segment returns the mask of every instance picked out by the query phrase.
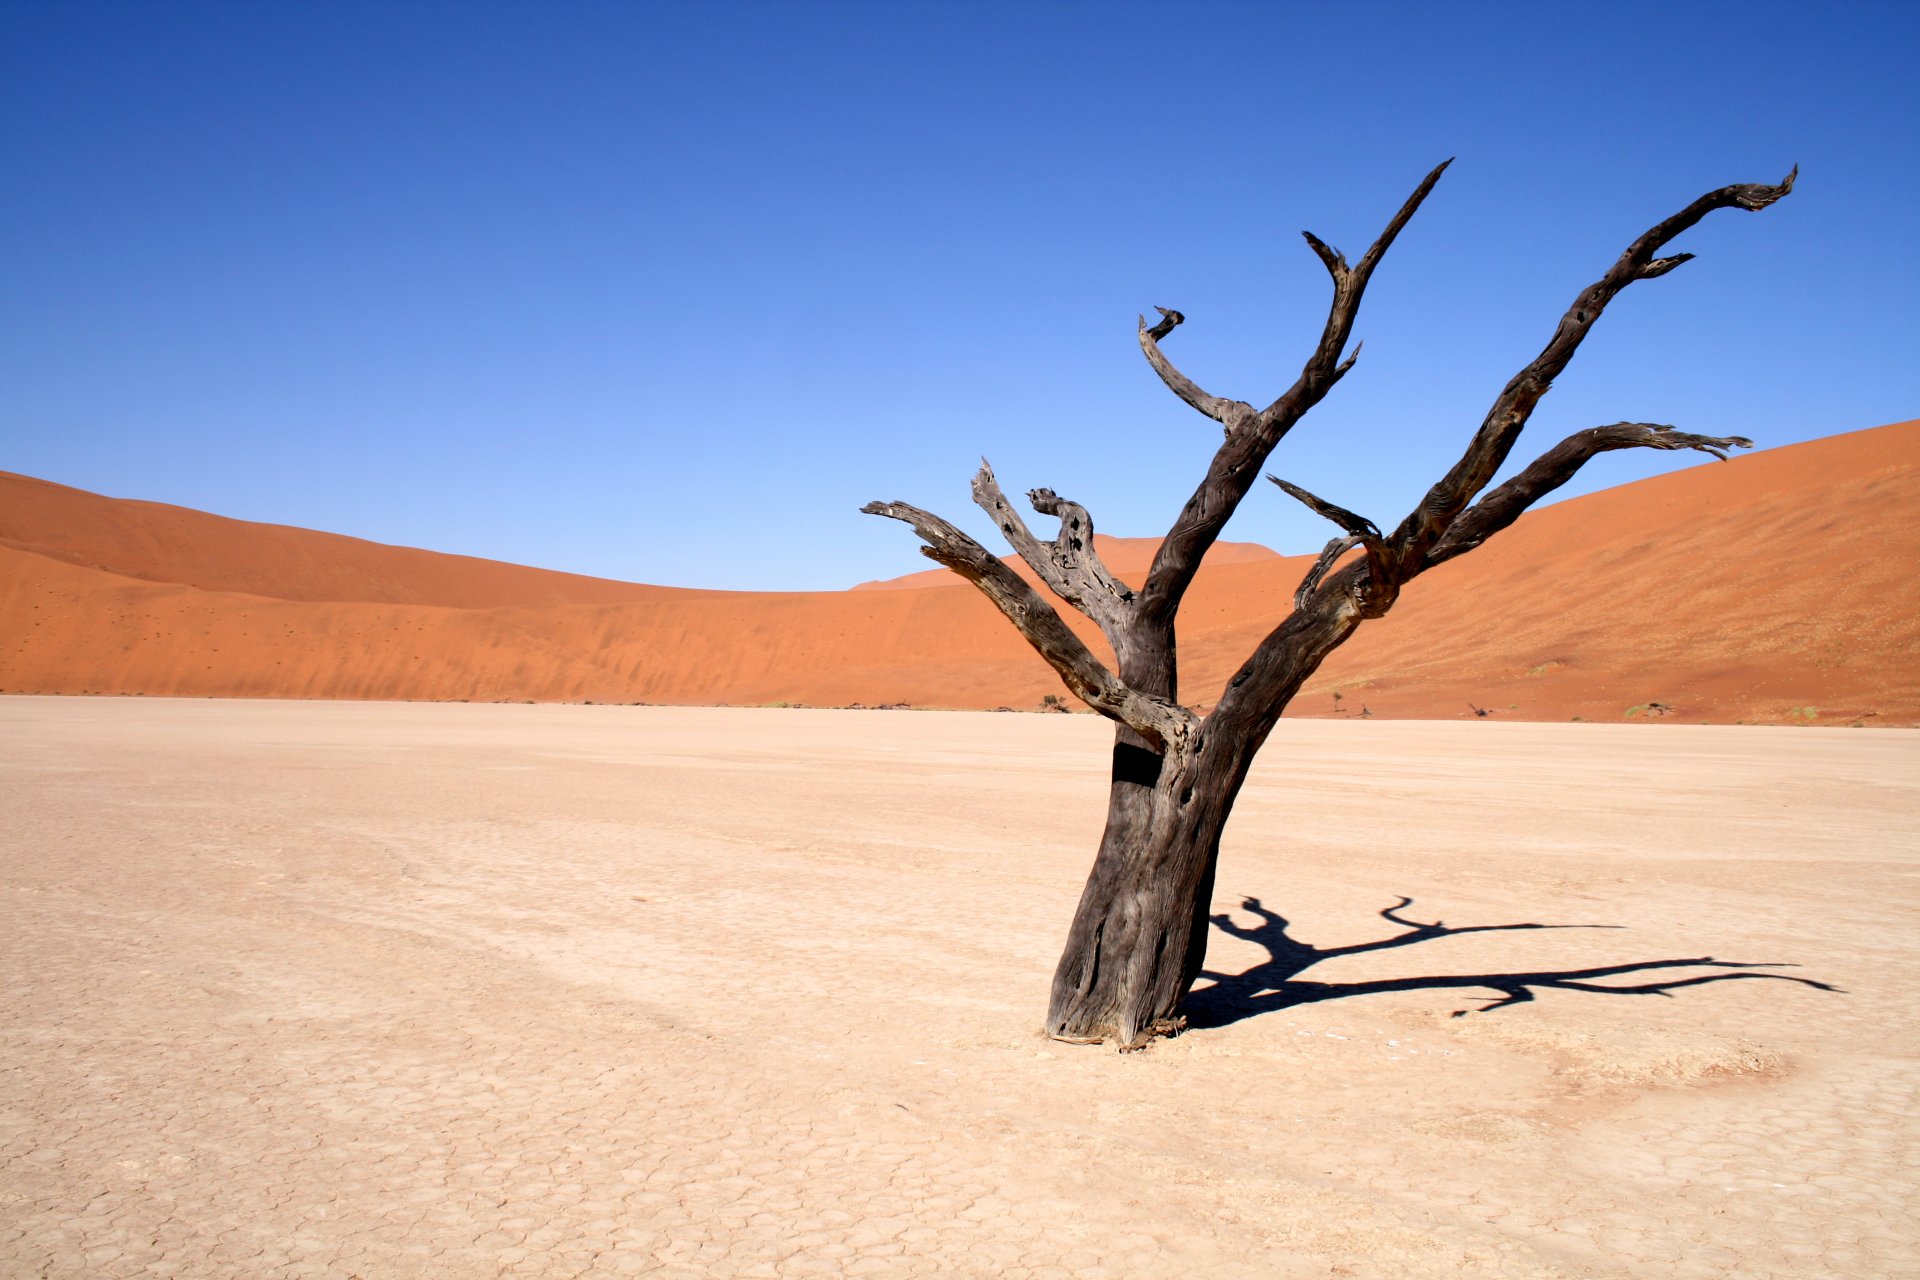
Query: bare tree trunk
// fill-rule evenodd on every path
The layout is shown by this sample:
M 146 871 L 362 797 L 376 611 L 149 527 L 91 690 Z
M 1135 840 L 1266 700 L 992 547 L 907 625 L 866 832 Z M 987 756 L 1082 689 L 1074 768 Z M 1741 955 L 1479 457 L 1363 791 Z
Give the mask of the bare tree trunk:
M 1124 1049 L 1140 1048 L 1157 1035 L 1175 1033 L 1185 1025 L 1178 1008 L 1204 964 L 1210 925 L 1210 909 L 1222 835 L 1253 761 L 1277 722 L 1282 710 L 1326 656 L 1356 630 L 1363 616 L 1352 590 L 1339 589 L 1316 596 L 1313 609 L 1290 618 L 1287 643 L 1264 648 L 1280 665 L 1239 676 L 1206 726 L 1175 751 L 1160 752 L 1125 727 L 1116 732 L 1107 826 L 1054 977 L 1046 1030 L 1056 1038 L 1077 1042 L 1114 1042 Z M 1249 685 L 1260 690 L 1257 697 L 1234 696 Z
M 1177 1009 L 1204 961 L 1210 903 L 1221 838 L 1240 780 L 1206 768 L 1204 759 L 1158 754 L 1123 729 L 1114 748 L 1114 773 L 1106 829 L 1053 979 L 1046 1029 L 1051 1036 L 1078 1042 L 1113 1041 L 1128 1049 L 1180 1028 Z

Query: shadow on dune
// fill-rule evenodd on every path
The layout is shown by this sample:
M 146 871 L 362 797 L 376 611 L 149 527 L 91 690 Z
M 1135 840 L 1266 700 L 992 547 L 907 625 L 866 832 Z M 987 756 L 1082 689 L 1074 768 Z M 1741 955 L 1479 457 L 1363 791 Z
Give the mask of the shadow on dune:
M 1326 959 L 1407 946 L 1463 934 L 1544 929 L 1609 929 L 1623 926 L 1524 923 L 1449 927 L 1441 921 L 1422 923 L 1403 915 L 1414 900 L 1404 897 L 1378 914 L 1405 931 L 1375 941 L 1322 949 L 1296 940 L 1287 933 L 1289 922 L 1254 898 L 1244 899 L 1242 909 L 1261 918 L 1259 924 L 1241 925 L 1226 913 L 1210 917 L 1215 927 L 1233 936 L 1255 942 L 1266 949 L 1270 958 L 1237 975 L 1203 970 L 1200 976 L 1213 984 L 1196 989 L 1182 1006 L 1192 1027 L 1223 1026 L 1251 1017 L 1312 1003 L 1398 991 L 1470 989 L 1499 994 L 1477 1009 L 1454 1009 L 1454 1018 L 1531 1001 L 1541 989 L 1612 995 L 1670 995 L 1679 988 L 1745 979 L 1770 979 L 1836 992 L 1842 989 L 1813 979 L 1762 971 L 1795 966 L 1766 962 L 1734 962 L 1705 957 L 1654 960 L 1570 970 L 1427 976 L 1341 983 L 1301 980 L 1296 975 Z M 1629 983 L 1611 983 L 1598 980 L 1679 969 L 1717 970 Z

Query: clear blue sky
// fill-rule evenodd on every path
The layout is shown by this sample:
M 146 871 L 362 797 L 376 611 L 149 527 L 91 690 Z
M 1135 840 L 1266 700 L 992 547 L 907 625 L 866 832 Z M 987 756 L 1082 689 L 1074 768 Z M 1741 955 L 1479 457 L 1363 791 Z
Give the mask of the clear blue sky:
M 1087 504 L 1107 533 L 1162 534 L 1216 444 L 1217 429 L 1162 389 L 1135 348 L 1135 314 L 1160 303 L 1188 313 L 1168 352 L 1208 390 L 1264 404 L 1293 378 L 1325 313 L 1326 276 L 1297 236 L 1306 227 L 1356 255 L 1431 164 L 1460 157 L 1377 275 L 1357 330 L 1367 346 L 1358 368 L 1282 447 L 1272 469 L 1385 524 L 1398 519 L 1454 457 L 1504 380 L 1538 350 L 1564 306 L 1644 228 L 1711 187 L 1803 171 L 1797 193 L 1765 214 L 1718 213 L 1679 243 L 1699 260 L 1622 296 L 1536 417 L 1521 455 L 1588 424 L 1638 418 L 1778 445 L 1920 415 L 1915 309 L 1920 295 L 1920 4 L 943 4 L 9 3 L 0 20 L 0 466 L 104 493 L 612 577 L 688 586 L 823 589 L 926 567 L 905 527 L 856 513 L 868 499 L 907 499 L 991 531 L 966 496 L 981 453 L 1012 492 L 1044 484 Z M 1262 485 L 1226 533 L 1293 552 L 1318 547 L 1331 529 Z M 1588 470 L 1589 490 L 1689 464 L 1673 455 L 1609 455 Z

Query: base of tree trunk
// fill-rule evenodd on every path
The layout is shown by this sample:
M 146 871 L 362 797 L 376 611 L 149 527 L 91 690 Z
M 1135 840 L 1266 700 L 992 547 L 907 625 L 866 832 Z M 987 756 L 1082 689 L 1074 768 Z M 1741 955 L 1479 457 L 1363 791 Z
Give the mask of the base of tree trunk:
M 1116 783 L 1108 825 L 1054 978 L 1046 1033 L 1068 1043 L 1110 1043 L 1125 1051 L 1141 1048 L 1157 1037 L 1175 1035 L 1187 1025 L 1178 1008 L 1204 962 L 1208 914 L 1224 812 L 1176 780 L 1165 786 L 1128 788 Z

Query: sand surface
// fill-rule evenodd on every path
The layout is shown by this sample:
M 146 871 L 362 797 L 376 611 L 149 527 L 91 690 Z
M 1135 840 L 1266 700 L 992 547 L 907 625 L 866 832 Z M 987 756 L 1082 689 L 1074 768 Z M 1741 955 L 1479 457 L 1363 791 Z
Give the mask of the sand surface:
M 1920 735 L 1826 729 L 1291 721 L 1276 731 L 1227 837 L 1210 967 L 1227 978 L 1194 1001 L 1197 1029 L 1136 1056 L 1064 1046 L 1037 1035 L 1047 982 L 1102 819 L 1107 729 L 1088 717 L 822 711 L 0 698 L 0 1274 L 59 1277 L 907 1276 L 1112 1277 L 1879 1277 L 1920 1275 L 1916 1173 Z
M 246 697 L 919 706 L 1034 709 L 1064 687 L 987 600 L 951 574 L 911 575 L 891 590 L 785 593 L 699 591 L 610 582 L 121 500 L 0 473 L 0 692 Z M 1920 422 L 1907 422 L 1697 465 L 1671 454 L 1672 473 L 1538 509 L 1476 551 L 1412 582 L 1390 616 L 1368 624 L 1331 658 L 1289 710 L 1289 715 L 1463 719 L 1482 708 L 1497 719 L 1617 722 L 1658 714 L 1689 722 L 1916 725 L 1920 709 Z M 1180 614 L 1181 697 L 1210 707 L 1240 663 L 1286 614 L 1310 558 L 1223 543 L 1199 573 Z M 1121 577 L 1140 583 L 1151 540 L 1105 541 Z M 948 491 L 897 495 L 959 519 L 970 511 L 964 475 Z M 1070 623 L 1101 650 L 1092 626 L 1062 605 Z M 1400 512 L 1363 512 L 1391 525 Z M 1248 507 L 1286 498 L 1264 491 Z
M 1156 538 L 1118 538 L 1096 532 L 1093 539 L 1095 550 L 1111 574 L 1126 582 L 1144 582 L 1160 544 Z M 950 570 L 939 568 L 893 578 L 860 583 L 851 589 L 856 591 L 949 588 L 961 584 Z M 1277 559 L 1279 554 L 1261 544 L 1218 541 L 1206 552 L 1205 563 L 1210 567 Z M 1007 565 L 1031 585 L 1045 593 L 1045 584 L 1020 555 L 1002 555 Z

